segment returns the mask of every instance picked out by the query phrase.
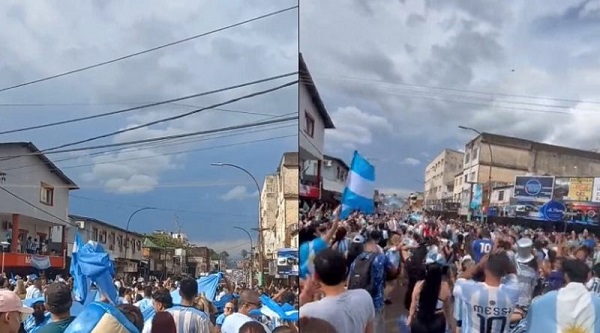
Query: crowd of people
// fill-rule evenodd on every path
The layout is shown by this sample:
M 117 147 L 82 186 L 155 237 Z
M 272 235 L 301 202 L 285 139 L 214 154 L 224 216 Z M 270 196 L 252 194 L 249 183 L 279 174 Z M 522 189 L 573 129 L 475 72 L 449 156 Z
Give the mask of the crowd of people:
M 392 320 L 401 332 L 424 333 L 519 333 L 560 332 L 569 333 L 600 332 L 600 251 L 597 237 L 585 229 L 581 232 L 547 229 L 533 229 L 523 225 L 506 226 L 404 212 L 382 212 L 370 215 L 354 212 L 344 219 L 338 218 L 340 208 L 333 210 L 324 205 L 305 210 L 301 216 L 300 243 L 301 284 L 300 303 L 300 319 L 320 319 L 335 333 L 381 333 L 390 331 L 390 319 L 386 328 L 386 308 L 401 301 L 387 298 L 386 287 L 400 283 L 406 291 L 402 305 L 408 315 Z
M 224 275 L 212 301 L 203 292 L 199 291 L 199 284 L 196 279 L 186 276 L 180 278 L 145 282 L 141 279 L 128 282 L 117 278 L 113 281 L 118 294 L 116 301 L 111 301 L 99 290 L 93 286 L 90 292 L 97 295 L 95 301 L 83 305 L 73 300 L 73 278 L 57 276 L 53 281 L 43 276 L 32 275 L 22 278 L 18 276 L 10 279 L 3 274 L 0 278 L 0 333 L 51 333 L 74 332 L 86 333 L 82 327 L 90 323 L 79 323 L 76 316 L 99 303 L 110 304 L 122 314 L 127 321 L 126 329 L 131 333 L 294 333 L 298 332 L 297 322 L 277 320 L 261 311 L 263 295 L 267 295 L 275 302 L 297 305 L 298 289 L 272 285 L 266 288 L 258 286 L 248 287 L 243 283 L 232 282 Z

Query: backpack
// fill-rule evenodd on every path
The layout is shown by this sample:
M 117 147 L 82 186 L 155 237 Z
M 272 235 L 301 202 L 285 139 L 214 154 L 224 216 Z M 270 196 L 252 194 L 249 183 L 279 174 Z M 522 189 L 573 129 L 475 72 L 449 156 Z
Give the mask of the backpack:
M 377 254 L 371 253 L 364 253 L 356 258 L 354 261 L 354 268 L 348 282 L 348 290 L 353 289 L 366 289 L 372 296 L 376 291 L 375 283 L 372 272 L 373 268 L 373 263 L 377 256 Z

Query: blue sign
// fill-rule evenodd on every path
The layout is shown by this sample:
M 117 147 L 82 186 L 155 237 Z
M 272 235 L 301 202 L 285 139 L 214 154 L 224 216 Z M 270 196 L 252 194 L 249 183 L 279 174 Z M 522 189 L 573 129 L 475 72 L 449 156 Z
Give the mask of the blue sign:
M 513 196 L 516 198 L 523 197 L 551 200 L 552 198 L 554 186 L 554 177 L 548 176 L 517 176 L 515 180 L 514 192 Z
M 566 210 L 566 206 L 562 202 L 556 201 L 549 201 L 541 207 L 540 212 L 545 220 L 552 221 L 562 221 L 564 217 Z
M 474 210 L 477 210 L 481 208 L 483 201 L 483 189 L 481 185 L 482 184 L 474 184 L 473 189 L 471 203 L 470 207 Z
M 285 248 L 277 250 L 277 274 L 283 276 L 298 276 L 299 273 L 298 268 L 299 266 L 298 249 L 292 248 Z

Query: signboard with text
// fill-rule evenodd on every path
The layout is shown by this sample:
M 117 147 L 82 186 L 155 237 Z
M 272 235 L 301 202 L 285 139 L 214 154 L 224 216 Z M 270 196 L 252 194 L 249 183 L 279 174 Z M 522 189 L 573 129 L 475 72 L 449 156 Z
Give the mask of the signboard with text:
M 517 176 L 515 180 L 514 192 L 513 196 L 516 198 L 526 198 L 535 199 L 541 201 L 548 201 L 552 199 L 555 180 L 555 178 L 550 176 Z
M 284 276 L 297 276 L 299 273 L 299 258 L 298 249 L 292 248 L 285 248 L 277 250 L 277 275 Z
M 595 177 L 593 183 L 592 194 L 591 201 L 594 202 L 600 202 L 600 177 Z
M 574 177 L 569 178 L 567 177 L 556 177 L 555 179 L 553 195 L 553 199 L 556 200 L 581 201 L 581 202 L 592 201 L 594 178 Z

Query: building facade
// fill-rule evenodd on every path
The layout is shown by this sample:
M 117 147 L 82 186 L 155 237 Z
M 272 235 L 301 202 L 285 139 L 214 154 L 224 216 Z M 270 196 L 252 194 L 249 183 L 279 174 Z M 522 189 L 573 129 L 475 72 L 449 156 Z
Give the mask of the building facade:
M 463 176 L 465 182 L 463 182 L 462 195 L 468 195 L 472 183 L 484 184 L 483 207 L 488 206 L 489 193 L 487 189 L 489 181 L 493 187 L 497 184 L 512 184 L 518 175 L 542 175 L 576 177 L 587 177 L 600 175 L 600 153 L 541 143 L 529 140 L 487 133 L 482 133 L 465 145 Z
M 314 183 L 321 183 L 321 201 L 324 201 L 334 203 L 339 203 L 346 184 L 346 182 L 350 168 L 342 159 L 324 154 L 324 158 L 321 164 L 321 170 L 319 173 L 319 162 L 315 160 L 305 161 L 304 178 Z M 321 178 L 318 180 L 319 174 Z
M 27 274 L 35 268 L 45 267 L 49 269 L 62 269 L 66 266 L 67 238 L 67 230 L 71 226 L 68 218 L 69 192 L 79 187 L 70 179 L 34 145 L 28 142 L 0 143 L 0 213 L 0 220 L 2 231 L 0 235 L 4 252 L 2 264 L 16 274 Z
M 320 198 L 319 188 L 321 188 L 321 184 L 312 182 L 304 179 L 305 165 L 306 161 L 317 161 L 317 180 L 321 178 L 321 164 L 323 160 L 324 150 L 325 130 L 335 128 L 331 119 L 320 96 L 317 88 L 301 53 L 299 59 L 300 78 L 299 91 L 299 149 L 298 156 L 299 164 L 302 169 L 300 173 L 300 180 L 301 184 L 299 189 L 301 197 L 316 199 Z
M 428 164 L 425 170 L 424 204 L 427 209 L 437 211 L 443 210 L 443 201 L 452 201 L 453 197 L 455 182 L 455 175 L 463 169 L 463 153 L 452 149 L 445 149 Z
M 143 257 L 142 249 L 144 240 L 144 236 L 138 233 L 132 232 L 111 224 L 94 218 L 77 215 L 69 215 L 70 221 L 76 226 L 69 229 L 68 235 L 69 249 L 69 254 L 71 254 L 76 232 L 80 234 L 84 243 L 90 241 L 98 242 L 103 247 L 115 264 L 115 273 L 119 276 L 123 277 L 136 274 L 140 268 Z

